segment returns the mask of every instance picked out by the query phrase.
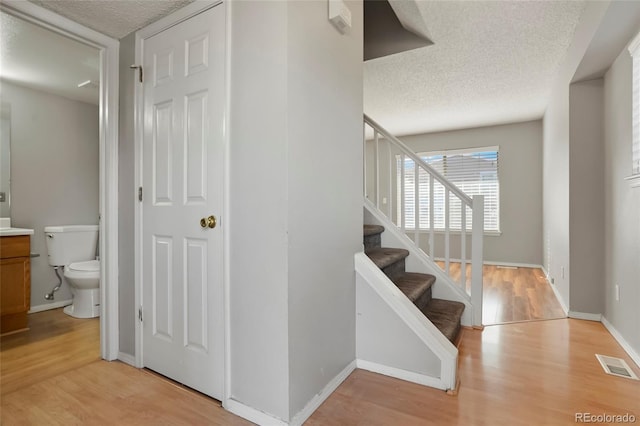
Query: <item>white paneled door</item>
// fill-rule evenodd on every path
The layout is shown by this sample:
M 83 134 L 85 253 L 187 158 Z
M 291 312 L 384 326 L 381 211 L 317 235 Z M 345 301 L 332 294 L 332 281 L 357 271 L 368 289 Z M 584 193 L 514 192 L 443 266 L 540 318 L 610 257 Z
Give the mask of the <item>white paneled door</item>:
M 225 12 L 221 4 L 145 40 L 143 45 L 144 97 L 142 240 L 143 364 L 147 367 L 217 399 L 222 399 L 224 342 L 222 268 L 223 238 L 218 216 L 223 208 L 223 161 Z

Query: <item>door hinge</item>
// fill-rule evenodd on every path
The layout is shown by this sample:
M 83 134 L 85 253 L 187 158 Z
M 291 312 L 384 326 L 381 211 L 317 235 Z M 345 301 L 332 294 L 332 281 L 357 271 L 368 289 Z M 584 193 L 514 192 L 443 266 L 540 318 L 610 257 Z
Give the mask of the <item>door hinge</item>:
M 138 318 L 140 322 L 143 322 L 143 317 L 142 308 L 140 305 L 138 312 Z
M 143 83 L 143 69 L 142 65 L 137 65 L 133 64 L 135 65 L 130 65 L 130 69 L 138 69 L 139 71 L 139 82 L 142 83 Z
M 138 198 L 140 202 L 143 200 L 143 188 L 140 186 L 138 190 Z

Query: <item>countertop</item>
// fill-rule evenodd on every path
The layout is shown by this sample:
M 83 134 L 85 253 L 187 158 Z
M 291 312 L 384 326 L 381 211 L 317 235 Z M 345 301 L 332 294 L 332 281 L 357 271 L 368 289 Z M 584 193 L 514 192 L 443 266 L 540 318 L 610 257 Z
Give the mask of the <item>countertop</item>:
M 5 236 L 12 236 L 29 235 L 33 235 L 35 230 L 31 229 L 18 228 L 14 228 L 10 227 L 12 228 L 0 228 L 0 237 Z

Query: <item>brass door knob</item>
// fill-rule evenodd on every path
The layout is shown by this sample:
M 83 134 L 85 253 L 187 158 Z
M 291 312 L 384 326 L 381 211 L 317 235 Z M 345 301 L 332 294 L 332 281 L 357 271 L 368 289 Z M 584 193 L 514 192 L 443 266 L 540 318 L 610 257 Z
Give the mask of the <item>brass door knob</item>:
M 206 218 L 202 218 L 200 221 L 200 226 L 203 228 L 210 228 L 212 229 L 216 227 L 217 221 L 215 217 L 216 216 L 211 215 L 210 216 Z

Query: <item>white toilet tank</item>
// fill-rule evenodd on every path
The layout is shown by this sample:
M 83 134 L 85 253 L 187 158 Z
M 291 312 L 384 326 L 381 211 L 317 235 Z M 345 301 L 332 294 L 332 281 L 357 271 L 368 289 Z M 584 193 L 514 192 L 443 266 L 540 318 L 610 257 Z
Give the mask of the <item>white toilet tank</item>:
M 66 225 L 64 226 L 48 226 L 44 228 L 46 242 L 48 254 L 48 261 L 51 266 L 66 266 L 73 262 L 92 260 L 96 258 L 96 251 L 98 239 L 98 225 Z

